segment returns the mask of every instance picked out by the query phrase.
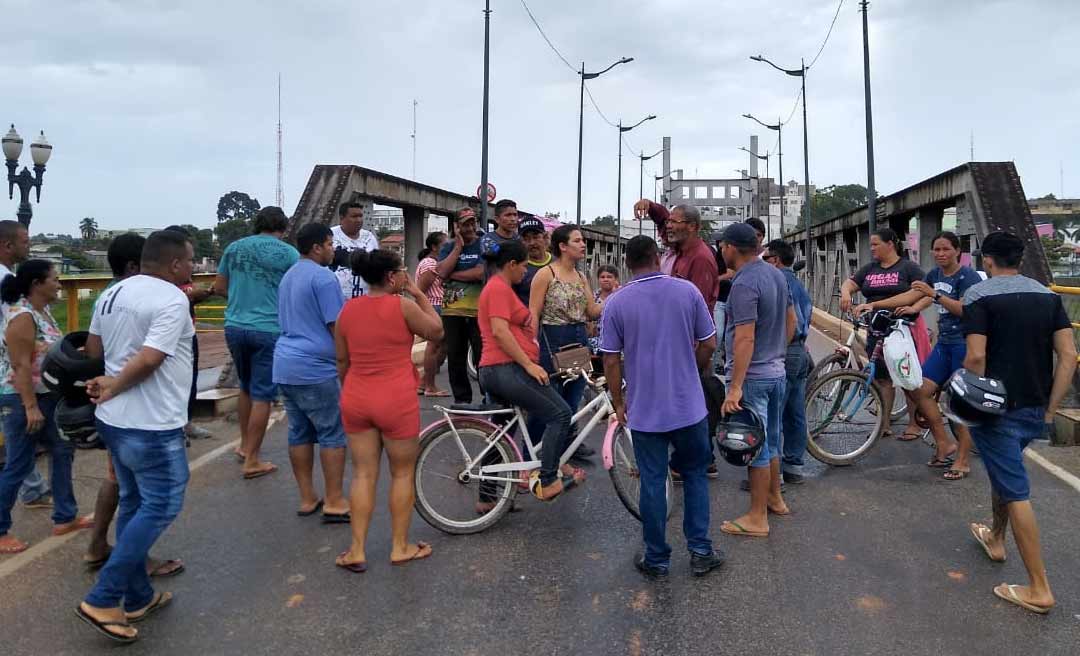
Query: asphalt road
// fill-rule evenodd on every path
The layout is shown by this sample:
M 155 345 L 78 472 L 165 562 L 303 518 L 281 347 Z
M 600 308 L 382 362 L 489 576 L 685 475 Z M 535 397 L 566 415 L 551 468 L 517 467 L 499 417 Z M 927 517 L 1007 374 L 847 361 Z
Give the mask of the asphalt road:
M 460 537 L 445 536 L 415 517 L 411 536 L 434 544 L 434 557 L 402 567 L 390 567 L 385 475 L 370 539 L 368 573 L 357 576 L 333 567 L 333 557 L 349 545 L 348 528 L 294 516 L 297 497 L 287 465 L 284 424 L 277 424 L 268 437 L 268 456 L 284 468 L 275 476 L 244 482 L 232 457 L 219 457 L 193 475 L 183 514 L 157 545 L 154 553 L 185 558 L 188 572 L 161 585 L 177 594 L 172 607 L 140 626 L 142 639 L 124 654 L 529 654 L 1076 654 L 1080 652 L 1079 493 L 1037 468 L 1030 468 L 1047 564 L 1059 605 L 1048 617 L 1038 617 L 996 599 L 990 589 L 999 582 L 1024 582 L 1024 571 L 1010 537 L 1008 562 L 992 564 L 969 536 L 967 522 L 989 519 L 987 482 L 978 460 L 968 480 L 950 484 L 925 467 L 929 449 L 920 443 L 884 442 L 854 468 L 813 467 L 813 479 L 786 495 L 794 515 L 772 521 L 772 536 L 765 540 L 733 538 L 718 531 L 720 521 L 743 513 L 749 499 L 736 488 L 742 471 L 722 465 L 722 479 L 712 483 L 713 536 L 728 557 L 726 566 L 705 579 L 690 578 L 676 510 L 670 526 L 675 554 L 670 579 L 658 583 L 645 581 L 630 564 L 640 540 L 639 526 L 620 505 L 603 469 L 596 466 L 585 486 L 550 506 L 527 500 L 486 533 Z M 78 537 L 0 579 L 0 654 L 113 654 L 115 647 L 76 619 L 72 611 L 94 579 L 79 564 L 86 538 Z

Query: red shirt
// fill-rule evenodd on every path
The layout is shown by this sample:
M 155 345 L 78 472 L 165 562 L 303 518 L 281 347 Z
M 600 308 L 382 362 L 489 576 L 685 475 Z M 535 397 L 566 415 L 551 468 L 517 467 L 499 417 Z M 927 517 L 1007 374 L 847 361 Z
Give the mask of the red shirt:
M 535 330 L 531 323 L 531 316 L 529 310 L 521 301 L 510 285 L 498 274 L 489 279 L 479 298 L 478 305 L 478 318 L 482 341 L 482 354 L 479 366 L 489 366 L 510 363 L 515 361 L 505 353 L 494 338 L 491 323 L 493 317 L 502 318 L 508 322 L 512 334 L 518 344 L 533 363 L 539 363 L 539 348 Z
M 694 236 L 691 243 L 685 246 L 678 254 L 675 260 L 671 275 L 677 278 L 686 279 L 697 287 L 702 295 L 711 314 L 714 310 L 719 293 L 719 272 L 714 253 L 704 241 Z

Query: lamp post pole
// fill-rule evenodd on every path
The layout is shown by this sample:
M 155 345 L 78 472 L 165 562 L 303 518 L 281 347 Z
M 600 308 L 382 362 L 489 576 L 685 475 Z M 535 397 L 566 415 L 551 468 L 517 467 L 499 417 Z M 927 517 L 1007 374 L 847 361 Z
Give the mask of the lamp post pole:
M 782 130 L 783 124 L 779 119 L 775 125 L 766 124 L 750 114 L 743 114 L 743 117 L 754 121 L 763 127 L 778 132 L 778 152 L 777 154 L 779 163 L 780 193 L 780 237 L 783 238 L 785 224 L 784 226 L 785 211 L 784 184 L 782 168 Z
M 579 129 L 577 175 L 576 206 L 576 222 L 578 226 L 582 224 L 581 211 L 582 167 L 583 161 L 583 119 L 585 88 L 585 81 L 597 78 L 618 65 L 631 62 L 633 58 L 623 57 L 605 69 L 595 73 L 587 73 L 584 68 L 586 63 L 582 62 L 579 74 L 581 79 L 580 88 L 579 113 Z
M 484 40 L 484 65 L 482 127 L 482 149 L 480 214 L 480 225 L 482 230 L 487 230 L 488 224 L 488 165 L 489 121 L 489 66 L 490 44 L 490 0 L 485 0 L 484 19 L 485 23 Z
M 650 115 L 631 126 L 623 127 L 621 119 L 617 126 L 618 130 L 619 147 L 618 164 L 617 199 L 617 207 L 615 219 L 621 231 L 621 195 L 622 167 L 621 169 L 623 133 L 628 132 L 639 126 L 645 122 L 656 118 L 656 115 Z M 639 229 L 640 227 L 640 219 L 639 221 Z
M 860 3 L 862 10 L 864 77 L 865 117 L 866 131 L 867 185 L 869 224 L 869 229 L 872 234 L 876 229 L 876 200 L 874 154 L 871 93 L 870 74 L 870 61 L 868 27 L 868 2 L 864 0 Z
M 644 156 L 643 154 L 639 154 L 639 199 L 644 198 L 643 191 L 643 172 L 644 162 L 662 153 L 663 149 L 649 156 Z M 641 216 L 638 218 L 639 228 L 639 235 L 643 234 L 643 225 Z M 654 184 L 654 198 L 655 196 L 655 182 Z
M 764 160 L 766 165 L 767 192 L 771 200 L 771 186 L 772 181 L 769 175 L 769 162 L 770 156 L 768 152 L 764 155 L 759 155 L 744 147 L 739 146 L 739 149 L 755 157 L 759 160 Z M 771 219 L 765 224 L 770 233 L 769 237 L 771 240 Z M 771 212 L 766 215 L 771 217 Z M 781 238 L 782 236 L 782 227 L 781 229 Z M 771 206 L 771 202 L 768 204 Z
M 8 173 L 9 199 L 12 199 L 15 186 L 20 189 L 20 203 L 17 212 L 18 221 L 28 229 L 32 218 L 32 207 L 30 203 L 30 190 L 36 191 L 36 199 L 40 204 L 40 196 L 46 164 L 51 154 L 52 148 L 42 131 L 30 147 L 34 171 L 33 175 L 27 167 L 23 167 L 22 172 L 17 172 L 19 158 L 24 143 L 12 124 L 9 131 L 2 139 L 2 148 Z

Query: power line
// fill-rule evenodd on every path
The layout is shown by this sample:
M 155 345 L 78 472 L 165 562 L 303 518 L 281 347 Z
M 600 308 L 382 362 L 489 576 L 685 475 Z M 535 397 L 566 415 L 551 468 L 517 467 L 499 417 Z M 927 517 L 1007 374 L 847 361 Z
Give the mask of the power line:
M 800 88 L 788 118 L 780 123 L 781 126 L 786 125 L 790 122 L 799 106 L 800 101 L 802 97 L 802 90 Z M 778 138 L 773 147 L 771 152 L 777 152 L 780 137 L 778 133 Z
M 554 45 L 545 33 L 528 6 L 524 0 L 520 0 L 523 7 L 539 33 L 550 48 L 568 68 L 576 74 L 580 72 L 568 61 Z
M 598 114 L 609 126 L 618 128 L 617 124 L 609 120 L 606 116 L 600 109 L 594 98 L 591 93 L 591 91 L 587 85 L 585 85 L 585 90 L 588 97 L 595 110 Z
M 822 53 L 831 35 L 841 9 L 844 3 L 844 0 L 840 0 L 837 8 L 824 41 L 810 64 L 806 68 L 808 69 L 814 66 L 814 65 Z

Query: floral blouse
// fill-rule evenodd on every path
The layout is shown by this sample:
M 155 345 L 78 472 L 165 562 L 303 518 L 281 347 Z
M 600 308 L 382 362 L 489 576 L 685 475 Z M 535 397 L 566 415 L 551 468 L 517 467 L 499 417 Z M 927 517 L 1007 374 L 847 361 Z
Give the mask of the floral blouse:
M 32 380 L 35 393 L 45 393 L 49 391 L 42 381 L 41 374 L 42 364 L 48 350 L 54 343 L 62 338 L 62 333 L 47 306 L 43 311 L 37 311 L 25 297 L 5 307 L 0 336 L 0 394 L 17 394 L 14 384 L 14 371 L 5 338 L 6 329 L 11 320 L 24 313 L 29 313 L 35 322 L 35 343 L 32 361 Z

